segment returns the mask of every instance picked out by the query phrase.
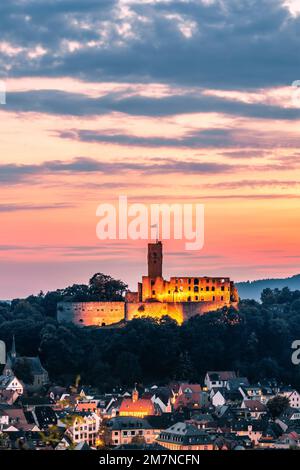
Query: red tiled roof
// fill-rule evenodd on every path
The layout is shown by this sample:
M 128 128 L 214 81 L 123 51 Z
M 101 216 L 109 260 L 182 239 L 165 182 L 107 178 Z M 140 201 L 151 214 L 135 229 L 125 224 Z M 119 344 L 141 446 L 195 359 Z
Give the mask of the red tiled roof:
M 201 388 L 200 384 L 194 384 L 183 383 L 180 387 L 180 388 L 183 393 L 186 389 L 189 389 L 193 392 L 191 393 L 199 393 L 201 392 Z
M 141 413 L 150 414 L 148 415 L 154 414 L 155 410 L 155 409 L 154 405 L 150 399 L 144 398 L 139 399 L 133 402 L 131 398 L 126 398 L 122 400 L 122 402 L 119 411 L 120 415 L 122 412 L 131 413 L 129 412 L 136 413 Z
M 247 408 L 251 410 L 249 411 L 256 411 L 261 412 L 266 411 L 266 406 L 259 401 L 257 400 L 244 400 L 244 403 Z

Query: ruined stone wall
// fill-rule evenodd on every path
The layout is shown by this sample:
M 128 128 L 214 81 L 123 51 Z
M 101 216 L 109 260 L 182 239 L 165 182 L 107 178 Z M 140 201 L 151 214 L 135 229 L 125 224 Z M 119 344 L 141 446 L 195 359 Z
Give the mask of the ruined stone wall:
M 230 304 L 228 303 L 213 301 L 207 301 L 203 302 L 179 302 L 181 303 L 173 302 L 143 302 L 126 304 L 126 321 L 129 321 L 135 318 L 150 317 L 157 319 L 159 319 L 166 315 L 175 320 L 180 324 L 196 315 L 202 315 L 208 312 L 216 310 Z
M 57 308 L 57 316 L 58 322 L 71 322 L 79 326 L 104 326 L 114 324 L 124 320 L 125 316 L 125 302 L 85 302 L 81 303 L 77 302 L 72 303 L 66 302 L 59 302 Z
M 180 277 L 173 277 L 168 281 L 160 277 L 154 279 L 144 276 L 142 279 L 143 283 L 142 288 L 142 300 L 146 301 L 150 299 L 156 300 L 162 302 L 209 302 L 214 301 L 218 303 L 223 301 L 225 304 L 230 301 L 233 286 L 229 278 L 205 277 L 200 278 Z

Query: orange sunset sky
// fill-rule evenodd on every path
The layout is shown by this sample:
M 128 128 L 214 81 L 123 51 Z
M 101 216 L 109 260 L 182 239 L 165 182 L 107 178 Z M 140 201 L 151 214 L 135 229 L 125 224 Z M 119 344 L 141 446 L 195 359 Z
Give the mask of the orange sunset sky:
M 117 202 L 119 195 L 127 195 L 129 202 L 196 202 L 205 204 L 205 245 L 200 252 L 184 251 L 184 242 L 165 242 L 164 275 L 227 275 L 237 281 L 300 274 L 300 90 L 291 84 L 300 78 L 300 2 L 275 0 L 182 0 L 172 1 L 87 0 L 13 1 L 0 5 L 0 78 L 6 89 L 6 104 L 0 104 L 0 181 L 1 185 L 0 274 L 0 299 L 7 299 L 85 282 L 97 271 L 125 280 L 132 289 L 146 270 L 146 243 L 120 240 L 104 242 L 96 238 L 96 207 L 103 202 Z

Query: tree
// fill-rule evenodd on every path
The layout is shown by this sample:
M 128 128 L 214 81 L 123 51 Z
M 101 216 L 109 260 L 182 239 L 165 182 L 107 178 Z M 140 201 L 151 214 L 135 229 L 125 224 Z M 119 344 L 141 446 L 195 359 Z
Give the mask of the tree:
M 126 291 L 128 286 L 120 280 L 116 280 L 109 276 L 102 273 L 97 273 L 89 280 L 89 293 L 91 297 L 91 300 L 108 301 L 120 301 L 124 300 L 124 294 Z
M 268 409 L 270 413 L 273 418 L 279 417 L 289 406 L 289 400 L 287 397 L 278 395 L 268 401 L 267 406 Z

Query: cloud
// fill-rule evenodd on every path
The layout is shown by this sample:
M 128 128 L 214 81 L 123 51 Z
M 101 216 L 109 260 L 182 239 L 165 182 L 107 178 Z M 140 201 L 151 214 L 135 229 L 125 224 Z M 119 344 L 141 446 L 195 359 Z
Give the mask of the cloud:
M 73 129 L 62 131 L 57 131 L 57 135 L 62 138 L 94 143 L 108 143 L 129 146 L 154 147 L 166 147 L 183 148 L 202 149 L 213 148 L 248 149 L 253 147 L 250 152 L 254 150 L 261 152 L 262 157 L 266 149 L 290 147 L 300 147 L 300 137 L 298 133 L 277 132 L 257 130 L 254 138 L 252 129 L 242 128 L 238 127 L 214 128 L 195 130 L 190 131 L 179 137 L 147 137 L 110 132 L 82 129 Z M 236 153 L 231 153 L 230 157 Z
M 206 184 L 205 187 L 209 189 L 238 189 L 248 187 L 252 188 L 261 187 L 284 187 L 282 188 L 295 187 L 300 186 L 300 180 L 275 180 L 269 179 L 271 180 L 245 180 L 225 182 Z
M 48 161 L 37 165 L 15 164 L 0 164 L 0 183 L 9 185 L 27 182 L 30 183 L 37 177 L 53 175 L 57 176 L 60 174 L 65 175 L 92 174 L 90 173 L 114 174 L 125 173 L 129 171 L 145 174 L 177 174 L 181 173 L 190 174 L 216 174 L 235 171 L 239 166 L 222 163 L 211 162 L 192 160 L 181 161 L 174 159 L 150 159 L 146 162 L 126 161 L 101 161 L 96 159 L 85 157 L 79 157 L 69 161 Z M 5 205 L 2 207 L 10 207 Z
M 136 116 L 143 116 L 160 117 L 191 113 L 207 113 L 216 112 L 230 115 L 261 119 L 300 120 L 300 109 L 261 103 L 249 103 L 223 97 L 202 94 L 203 90 L 197 92 L 181 88 L 180 92 L 160 97 L 150 97 L 138 95 L 132 89 L 130 97 L 127 92 L 112 92 L 100 97 L 92 97 L 82 93 L 74 93 L 56 90 L 33 90 L 7 93 L 5 110 L 17 112 L 31 112 L 53 114 L 67 116 L 88 116 L 103 115 L 115 112 Z
M 0 204 L 0 213 L 6 213 L 24 211 L 39 211 L 57 209 L 63 209 L 73 207 L 75 206 L 68 204 L 64 203 L 54 204 L 35 204 L 9 203 L 7 204 Z
M 292 15 L 282 0 L 217 0 L 210 2 L 195 0 L 183 1 L 179 0 L 144 2 L 130 2 L 107 0 L 50 0 L 46 3 L 38 0 L 1 2 L 0 11 L 2 40 L 22 50 L 13 55 L 2 53 L 0 61 L 3 76 L 35 76 L 62 77 L 69 76 L 95 81 L 101 77 L 102 81 L 160 82 L 207 87 L 215 86 L 228 89 L 262 87 L 287 84 L 299 77 L 299 17 Z M 29 55 L 38 46 L 47 52 L 39 56 Z

